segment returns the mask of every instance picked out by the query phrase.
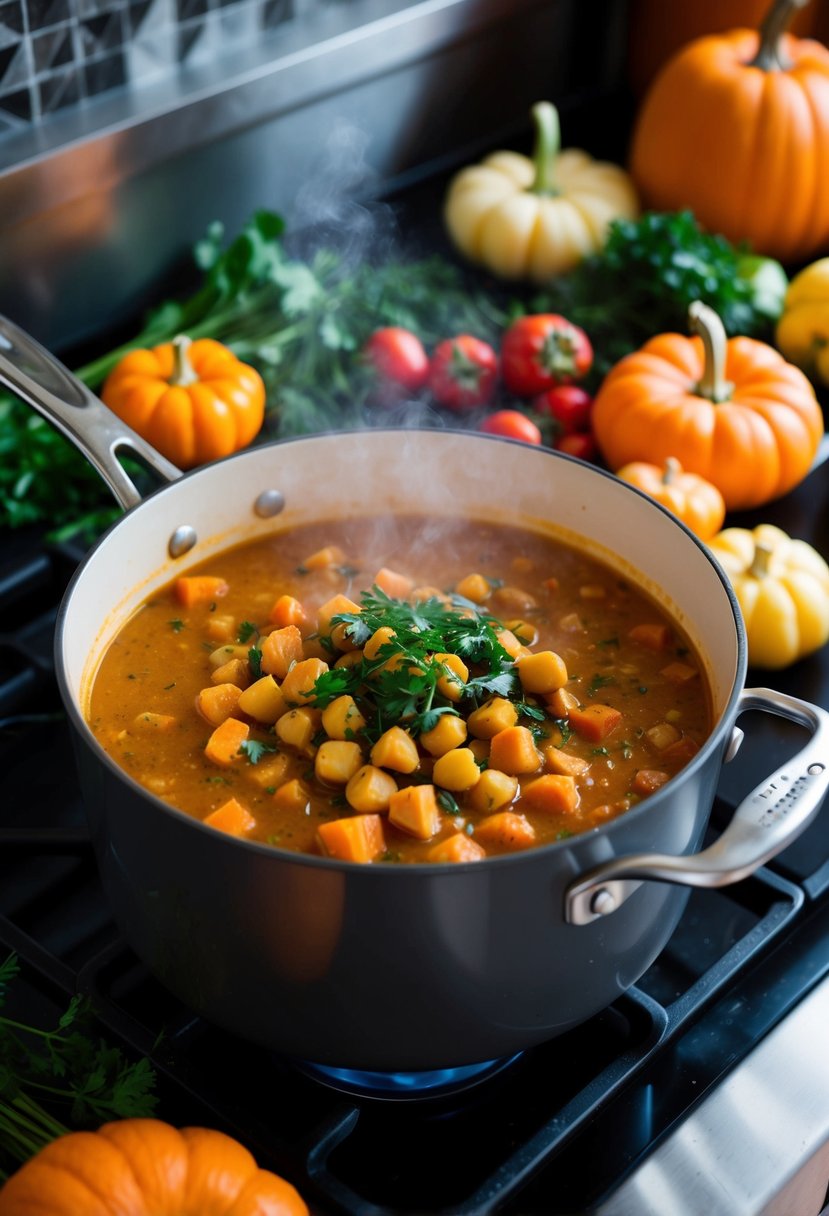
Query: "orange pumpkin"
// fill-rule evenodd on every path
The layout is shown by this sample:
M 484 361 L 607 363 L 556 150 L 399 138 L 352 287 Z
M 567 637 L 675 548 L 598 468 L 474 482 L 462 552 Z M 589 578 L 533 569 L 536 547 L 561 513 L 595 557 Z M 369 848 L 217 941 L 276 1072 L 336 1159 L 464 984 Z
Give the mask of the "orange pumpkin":
M 308 1216 L 308 1207 L 293 1186 L 279 1176 L 258 1167 L 250 1152 L 234 1139 L 218 1131 L 201 1128 L 177 1129 L 159 1120 L 135 1118 L 105 1124 L 96 1132 L 73 1132 L 52 1141 L 14 1174 L 0 1191 L 0 1214 L 7 1216 L 107 1216 L 245 1216 Z
M 710 481 L 720 490 L 728 510 L 747 509 L 777 498 L 797 485 L 808 473 L 823 434 L 823 415 L 808 377 L 767 344 L 747 337 L 727 338 L 717 314 L 701 302 L 693 302 L 688 313 L 695 336 L 666 333 L 657 336 L 613 366 L 595 396 L 591 419 L 595 440 L 605 460 L 614 472 L 633 460 L 662 464 L 671 456 L 681 460 L 684 469 Z
M 102 386 L 101 397 L 107 406 L 172 462 L 184 470 L 226 456 L 249 444 L 260 430 L 264 420 L 265 388 L 258 371 L 238 360 L 229 348 L 211 338 L 192 340 L 182 335 L 169 343 L 128 353 L 115 367 Z
M 672 512 L 703 540 L 711 539 L 722 527 L 726 511 L 724 499 L 715 485 L 696 474 L 684 471 L 676 458 L 669 456 L 661 466 L 641 461 L 630 462 L 617 470 L 617 476 L 641 490 Z
M 702 226 L 737 243 L 747 241 L 754 251 L 788 262 L 804 260 L 829 248 L 829 191 L 826 187 L 825 150 L 829 140 L 829 50 L 818 42 L 784 32 L 795 8 L 806 0 L 776 0 L 759 31 L 740 29 L 693 40 L 669 60 L 648 90 L 636 118 L 631 145 L 630 170 L 645 207 L 666 211 L 691 209 Z

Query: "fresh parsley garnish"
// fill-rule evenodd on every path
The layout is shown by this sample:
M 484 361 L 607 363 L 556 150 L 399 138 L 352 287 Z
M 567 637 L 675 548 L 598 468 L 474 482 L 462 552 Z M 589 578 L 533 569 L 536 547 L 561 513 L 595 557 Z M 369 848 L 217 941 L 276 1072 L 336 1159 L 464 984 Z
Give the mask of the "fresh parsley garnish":
M 262 650 L 255 646 L 248 649 L 248 659 L 252 675 L 254 680 L 258 680 L 262 675 L 261 663 L 262 659 Z
M 615 677 L 610 675 L 603 675 L 597 673 L 592 676 L 591 681 L 586 690 L 586 695 L 592 698 L 595 697 L 599 689 L 607 685 L 615 682 Z
M 168 622 L 169 625 L 174 632 L 177 633 L 184 629 L 184 621 L 180 619 L 173 619 Z
M 257 765 L 264 754 L 273 753 L 277 751 L 276 746 L 265 742 L 254 739 L 246 739 L 241 742 L 239 749 L 239 753 L 245 756 L 252 765 Z
M 237 639 L 240 644 L 248 642 L 254 635 L 258 635 L 258 629 L 256 625 L 246 620 L 241 622 L 238 627 L 237 635 Z

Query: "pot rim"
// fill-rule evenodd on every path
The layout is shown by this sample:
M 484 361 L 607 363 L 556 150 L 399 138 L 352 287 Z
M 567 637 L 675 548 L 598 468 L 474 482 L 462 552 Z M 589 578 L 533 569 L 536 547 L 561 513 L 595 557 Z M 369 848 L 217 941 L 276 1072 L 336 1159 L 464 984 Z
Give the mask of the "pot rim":
M 653 509 L 660 512 L 693 541 L 711 565 L 728 598 L 737 645 L 735 673 L 726 704 L 697 754 L 667 784 L 626 812 L 602 826 L 519 852 L 484 858 L 471 867 L 473 871 L 526 863 L 528 859 L 542 860 L 612 832 L 620 825 L 659 811 L 672 797 L 677 784 L 706 764 L 734 720 L 747 669 L 747 640 L 739 603 L 728 576 L 705 544 L 680 518 L 643 491 L 607 470 L 553 449 L 502 436 L 450 427 L 428 427 L 406 428 L 387 426 L 352 428 L 348 434 L 385 434 L 399 436 L 402 431 L 461 436 L 475 441 L 506 443 L 526 450 L 530 457 L 553 458 L 584 466 L 586 476 L 599 476 L 611 479 Z M 279 848 L 278 846 L 219 833 L 198 819 L 161 799 L 133 778 L 110 757 L 92 733 L 70 687 L 64 660 L 66 621 L 72 597 L 99 548 L 119 529 L 127 516 L 138 513 L 162 495 L 171 495 L 180 483 L 197 478 L 216 467 L 234 462 L 239 464 L 264 449 L 341 436 L 343 431 L 329 430 L 282 438 L 251 447 L 183 473 L 182 477 L 158 487 L 108 527 L 86 553 L 73 574 L 62 597 L 56 620 L 54 648 L 55 671 L 62 702 L 77 736 L 116 779 L 125 783 L 132 791 L 153 804 L 156 810 L 173 816 L 188 827 L 207 834 L 215 843 L 244 849 L 283 862 L 292 862 L 321 869 L 387 876 L 390 866 L 375 866 Z M 468 874 L 471 866 L 447 862 L 391 866 L 395 874 L 428 875 Z

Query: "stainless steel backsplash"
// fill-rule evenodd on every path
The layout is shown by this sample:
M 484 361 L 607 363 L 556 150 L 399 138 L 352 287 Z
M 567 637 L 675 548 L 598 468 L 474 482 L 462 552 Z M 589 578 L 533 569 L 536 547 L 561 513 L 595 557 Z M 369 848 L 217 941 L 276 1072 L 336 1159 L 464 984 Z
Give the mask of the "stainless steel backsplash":
M 625 4 L 614 0 L 294 0 L 289 16 L 243 45 L 233 39 L 148 81 L 127 83 L 0 136 L 0 309 L 59 353 L 128 326 L 164 291 L 172 290 L 193 244 L 216 219 L 232 234 L 257 207 L 280 211 L 292 229 L 315 223 L 347 224 L 346 199 L 362 199 L 453 164 L 527 131 L 531 103 L 545 96 L 560 103 L 564 113 L 586 95 L 611 95 L 623 72 Z

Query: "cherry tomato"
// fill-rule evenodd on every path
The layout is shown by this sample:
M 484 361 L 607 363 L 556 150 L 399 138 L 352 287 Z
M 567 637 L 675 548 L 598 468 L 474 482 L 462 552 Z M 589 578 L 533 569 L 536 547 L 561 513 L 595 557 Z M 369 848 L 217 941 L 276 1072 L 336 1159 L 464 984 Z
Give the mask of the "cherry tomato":
M 550 417 L 556 425 L 557 432 L 561 434 L 570 434 L 589 430 L 593 399 L 585 390 L 576 385 L 558 385 L 533 398 L 532 409 L 542 417 Z
M 542 393 L 557 385 L 568 384 L 581 379 L 589 372 L 593 361 L 592 346 L 585 332 L 558 314 L 534 314 L 519 318 L 505 332 L 501 345 L 502 372 L 506 387 L 517 396 L 527 397 Z
M 541 444 L 542 440 L 541 431 L 533 421 L 521 412 L 516 410 L 505 409 L 494 412 L 486 417 L 481 423 L 479 429 L 484 432 L 523 441 L 532 444 Z
M 374 370 L 376 377 L 374 399 L 380 404 L 392 404 L 403 399 L 407 394 L 417 393 L 426 383 L 429 372 L 429 358 L 419 338 L 412 332 L 402 327 L 391 326 L 378 329 L 370 337 L 363 348 L 363 357 Z
M 592 434 L 585 432 L 579 432 L 563 435 L 554 441 L 553 448 L 586 461 L 590 461 L 594 459 L 597 453 L 597 446 Z
M 436 401 L 441 405 L 451 410 L 462 411 L 488 404 L 493 398 L 497 384 L 498 372 L 498 358 L 492 346 L 473 336 L 464 334 L 443 341 L 436 346 L 432 355 L 428 381 L 428 385 Z

